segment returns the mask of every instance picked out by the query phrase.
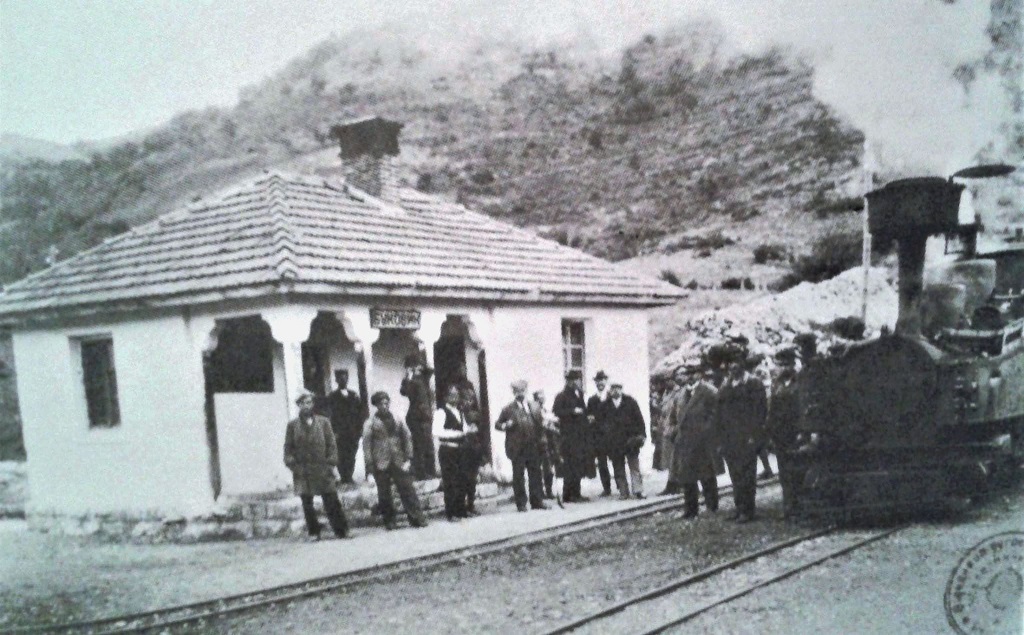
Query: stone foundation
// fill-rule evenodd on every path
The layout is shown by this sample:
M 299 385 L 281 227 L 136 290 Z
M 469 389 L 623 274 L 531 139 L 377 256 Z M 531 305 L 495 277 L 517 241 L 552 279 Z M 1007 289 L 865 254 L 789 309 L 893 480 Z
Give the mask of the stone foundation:
M 82 537 L 109 542 L 127 542 L 147 544 L 172 543 L 196 543 L 217 541 L 271 538 L 304 537 L 306 533 L 300 499 L 289 491 L 225 498 L 218 502 L 216 510 L 207 516 L 191 518 L 171 518 L 148 514 L 100 514 L 76 517 L 43 513 L 29 513 L 28 524 L 32 530 L 75 537 Z M 350 525 L 354 527 L 381 526 L 381 519 L 374 513 L 377 500 L 376 488 L 364 484 L 339 490 L 339 496 Z M 443 494 L 437 490 L 439 481 L 435 479 L 416 483 L 422 506 L 428 517 L 443 514 Z M 493 482 L 478 483 L 476 505 L 481 510 L 492 508 L 510 498 L 509 487 Z M 325 531 L 330 531 L 322 510 L 322 500 L 316 496 L 315 505 L 323 522 Z M 396 493 L 394 497 L 399 523 L 406 522 Z

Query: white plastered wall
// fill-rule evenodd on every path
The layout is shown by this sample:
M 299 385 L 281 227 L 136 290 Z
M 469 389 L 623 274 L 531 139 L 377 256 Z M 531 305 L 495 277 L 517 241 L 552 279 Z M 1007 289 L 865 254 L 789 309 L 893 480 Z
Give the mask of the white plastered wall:
M 18 386 L 28 463 L 30 493 L 29 512 L 74 514 L 140 512 L 170 515 L 201 513 L 213 504 L 205 430 L 201 356 L 196 356 L 186 321 L 178 314 L 139 320 L 92 324 L 80 327 L 16 331 L 13 337 L 18 373 Z M 89 429 L 80 359 L 74 352 L 73 338 L 111 335 L 121 418 L 120 426 L 110 429 Z

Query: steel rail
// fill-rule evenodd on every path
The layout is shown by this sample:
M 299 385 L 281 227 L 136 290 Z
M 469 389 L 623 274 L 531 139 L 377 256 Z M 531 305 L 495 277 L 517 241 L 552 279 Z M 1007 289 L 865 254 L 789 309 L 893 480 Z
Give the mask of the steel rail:
M 704 613 L 719 606 L 726 604 L 755 591 L 791 577 L 806 570 L 813 568 L 833 559 L 865 547 L 904 529 L 910 525 L 902 525 L 878 533 L 858 541 L 851 545 L 833 551 L 809 562 L 788 569 L 782 573 L 757 583 L 750 585 L 723 598 L 705 605 L 699 608 L 643 632 L 642 635 L 656 635 L 687 622 Z
M 350 571 L 217 598 L 130 614 L 46 625 L 42 624 L 17 627 L 5 632 L 13 634 L 86 633 L 92 635 L 104 635 L 174 628 L 208 621 L 225 616 L 330 592 L 393 575 L 454 563 L 468 558 L 492 554 L 610 525 L 681 508 L 683 504 L 682 495 L 670 495 L 633 507 L 613 511 L 551 527 L 464 547 L 459 547 L 423 556 L 418 556 Z M 777 477 L 758 482 L 758 488 L 779 483 Z M 732 490 L 731 484 L 720 488 L 722 495 Z
M 829 527 L 824 529 L 773 544 L 765 548 L 710 567 L 693 574 L 673 580 L 657 588 L 638 594 L 556 627 L 544 633 L 544 635 L 562 635 L 625 610 L 635 605 L 652 600 L 746 563 L 809 540 L 834 532 L 834 527 Z

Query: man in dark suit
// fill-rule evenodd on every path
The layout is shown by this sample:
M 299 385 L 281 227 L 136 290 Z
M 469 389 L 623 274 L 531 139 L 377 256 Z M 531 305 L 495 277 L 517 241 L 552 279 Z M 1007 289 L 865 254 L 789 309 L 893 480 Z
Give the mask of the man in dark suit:
M 583 502 L 589 499 L 581 495 L 580 486 L 581 479 L 586 475 L 588 462 L 593 470 L 593 458 L 589 445 L 589 425 L 586 412 L 586 403 L 583 396 L 583 375 L 577 370 L 571 370 L 566 375 L 566 388 L 556 396 L 553 403 L 552 412 L 558 418 L 561 437 L 561 445 L 564 473 L 564 502 Z
M 642 491 L 642 479 L 639 462 L 639 452 L 646 439 L 646 427 L 639 405 L 633 397 L 623 394 L 621 383 L 611 382 L 609 396 L 605 411 L 606 428 L 605 433 L 605 440 L 614 471 L 615 481 L 621 498 L 628 499 L 631 494 L 638 499 L 644 498 Z M 625 471 L 628 463 L 630 477 L 628 485 Z
M 526 472 L 529 484 L 529 504 L 534 509 L 546 509 L 543 499 L 543 486 L 541 474 L 541 463 L 544 453 L 544 431 L 542 414 L 536 403 L 526 398 L 528 387 L 527 381 L 519 380 L 511 384 L 514 398 L 501 412 L 495 424 L 496 429 L 506 433 L 505 446 L 506 455 L 512 461 L 513 475 L 513 487 L 516 504 L 520 512 L 527 512 L 527 492 L 523 477 Z
M 778 463 L 779 479 L 783 496 L 783 512 L 786 519 L 794 516 L 803 473 L 797 466 L 799 462 L 796 452 L 799 446 L 799 429 L 800 407 L 795 368 L 796 352 L 792 347 L 779 351 L 776 355 L 776 362 L 781 371 L 773 384 L 766 423 L 766 430 L 770 438 Z
M 337 445 L 338 465 L 341 481 L 348 484 L 352 484 L 356 458 L 363 425 L 368 413 L 363 412 L 362 401 L 359 394 L 347 388 L 349 375 L 347 370 L 338 369 L 334 372 L 337 388 L 326 397 L 326 404 Z
M 590 444 L 593 451 L 597 469 L 602 485 L 602 496 L 611 496 L 611 477 L 608 465 L 611 449 L 608 443 L 607 416 L 606 412 L 608 401 L 607 375 L 603 370 L 599 370 L 594 377 L 596 392 L 587 399 L 587 417 L 590 424 Z
M 719 444 L 725 457 L 732 483 L 736 510 L 734 518 L 738 523 L 748 522 L 754 518 L 758 451 L 763 442 L 764 428 L 767 412 L 767 396 L 765 388 L 761 381 L 745 370 L 745 359 L 737 358 L 730 363 L 730 377 L 719 390 L 718 430 L 720 435 Z
M 714 512 L 718 510 L 718 495 L 717 476 L 725 471 L 716 446 L 715 427 L 718 421 L 718 409 L 717 390 L 714 385 L 714 370 L 702 371 L 700 366 L 690 366 L 685 371 L 691 382 L 686 388 L 685 396 L 672 412 L 671 440 L 674 445 L 674 473 L 684 497 L 684 519 L 696 518 L 699 510 L 699 496 L 698 483 L 703 491 L 705 504 L 709 511 Z
M 409 407 L 406 417 L 406 424 L 412 434 L 414 452 L 413 461 L 413 474 L 418 481 L 436 477 L 434 445 L 430 427 L 433 419 L 433 411 L 429 379 L 433 371 L 428 367 L 420 354 L 414 353 L 407 356 L 405 360 L 406 374 L 401 384 L 400 393 L 409 400 Z

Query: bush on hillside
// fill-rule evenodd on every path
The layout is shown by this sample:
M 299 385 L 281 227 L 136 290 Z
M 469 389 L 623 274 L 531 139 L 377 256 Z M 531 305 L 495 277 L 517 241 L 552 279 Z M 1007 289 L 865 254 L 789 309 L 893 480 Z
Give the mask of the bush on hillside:
M 788 251 L 783 245 L 777 244 L 763 243 L 754 248 L 753 259 L 755 264 L 764 264 L 770 261 L 785 261 L 788 255 Z
M 660 278 L 666 282 L 675 286 L 682 286 L 681 282 L 677 274 L 673 271 L 669 269 L 663 269 L 660 273 Z
M 862 236 L 858 230 L 838 232 L 826 235 L 814 243 L 810 254 L 802 256 L 796 260 L 790 272 L 771 285 L 772 290 L 783 291 L 806 281 L 815 283 L 830 279 L 846 270 L 861 264 L 862 258 Z

